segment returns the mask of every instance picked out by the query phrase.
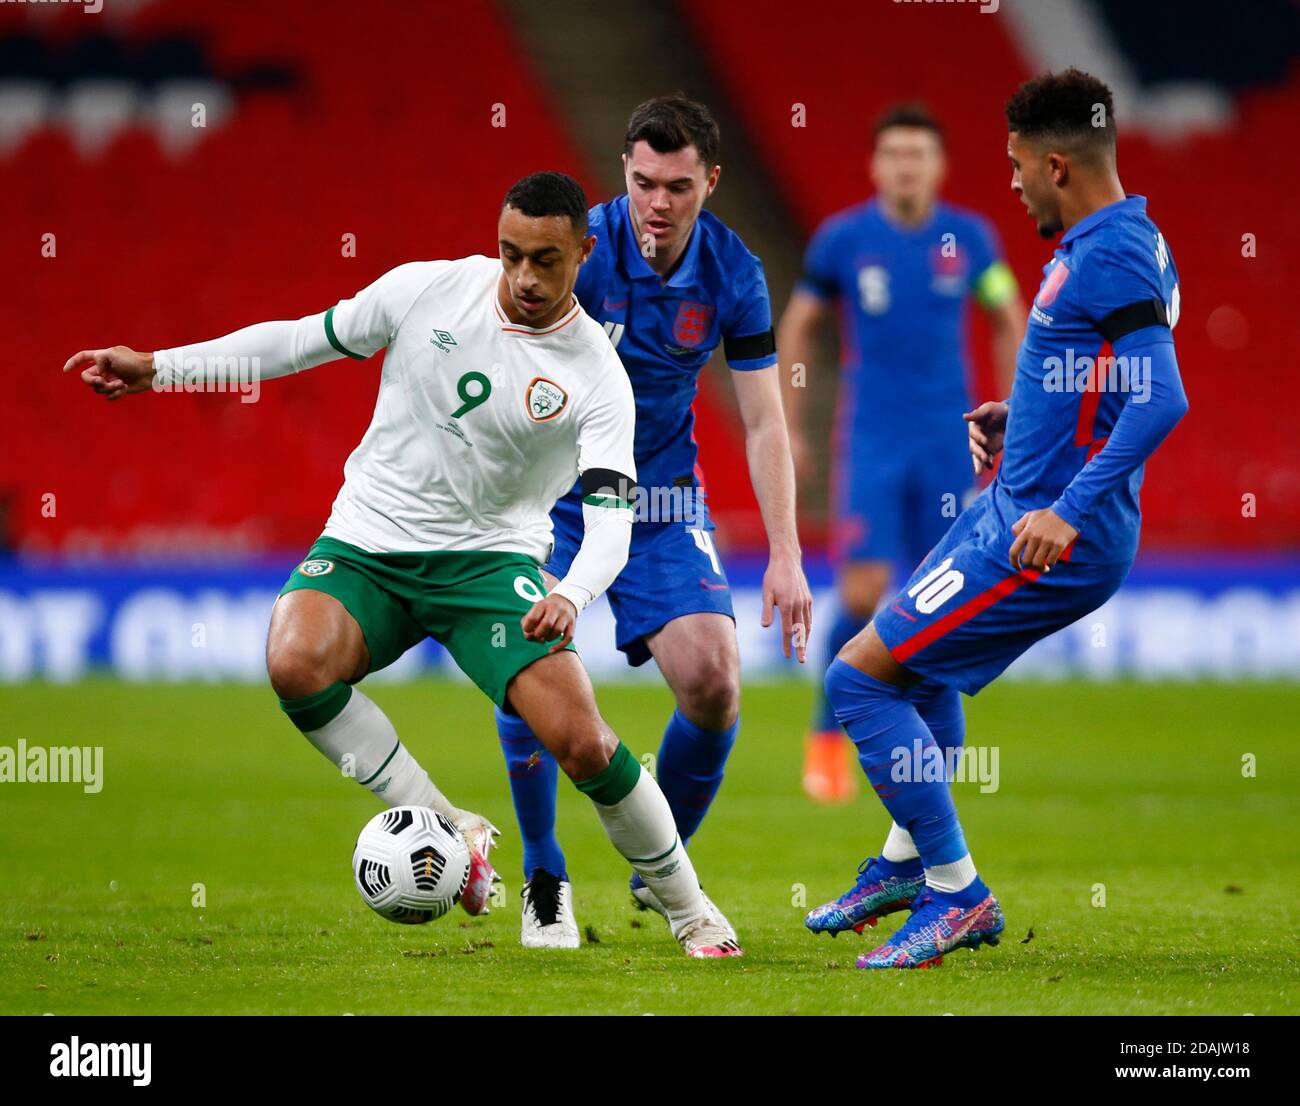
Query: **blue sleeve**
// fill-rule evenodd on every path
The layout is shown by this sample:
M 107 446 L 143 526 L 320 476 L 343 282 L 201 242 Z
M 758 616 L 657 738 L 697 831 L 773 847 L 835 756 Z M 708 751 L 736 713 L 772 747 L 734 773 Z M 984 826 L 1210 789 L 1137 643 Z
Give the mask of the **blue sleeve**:
M 752 270 L 748 278 L 739 285 L 733 308 L 723 323 L 721 332 L 727 364 L 732 370 L 748 371 L 766 368 L 777 364 L 770 300 L 763 266 L 760 259 L 751 255 Z
M 1182 384 L 1171 334 L 1167 327 L 1153 326 L 1138 330 L 1114 342 L 1115 356 L 1129 358 L 1129 365 L 1143 365 L 1141 373 L 1129 379 L 1145 382 L 1146 387 L 1133 387 L 1104 446 L 1075 476 L 1051 509 L 1079 532 L 1083 530 L 1096 506 L 1116 491 L 1153 452 L 1188 410 L 1188 401 Z
M 1091 250 L 1082 261 L 1079 273 L 1079 308 L 1086 318 L 1104 336 L 1103 322 L 1114 312 L 1136 303 L 1153 300 L 1164 302 L 1165 298 L 1154 250 L 1145 253 L 1127 240 L 1097 246 Z
M 840 292 L 840 284 L 836 271 L 836 261 L 839 254 L 835 224 L 829 220 L 822 224 L 814 234 L 805 252 L 803 272 L 795 287 L 822 300 L 834 299 Z

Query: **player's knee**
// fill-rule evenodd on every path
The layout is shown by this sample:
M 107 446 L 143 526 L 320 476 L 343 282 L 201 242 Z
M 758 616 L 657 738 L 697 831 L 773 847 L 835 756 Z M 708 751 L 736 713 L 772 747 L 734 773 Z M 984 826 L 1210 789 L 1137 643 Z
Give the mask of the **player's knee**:
M 860 721 L 895 705 L 902 700 L 902 689 L 871 676 L 839 658 L 827 668 L 823 683 L 825 696 L 841 725 L 849 725 L 851 721 Z
M 597 776 L 609 766 L 612 750 L 601 727 L 573 731 L 558 749 L 552 750 L 560 768 L 571 780 L 578 782 L 591 779 Z
M 284 700 L 300 699 L 319 693 L 340 678 L 330 660 L 326 649 L 305 640 L 268 646 L 267 669 L 271 684 L 278 697 Z
M 840 709 L 847 704 L 850 693 L 850 689 L 846 674 L 843 670 L 846 666 L 841 662 L 828 665 L 823 680 L 823 692 L 828 703 L 838 718 Z
M 734 723 L 739 714 L 740 692 L 739 675 L 736 666 L 726 657 L 716 656 L 704 660 L 693 668 L 689 676 L 677 686 L 678 705 L 683 715 L 694 724 L 708 730 L 726 730 Z

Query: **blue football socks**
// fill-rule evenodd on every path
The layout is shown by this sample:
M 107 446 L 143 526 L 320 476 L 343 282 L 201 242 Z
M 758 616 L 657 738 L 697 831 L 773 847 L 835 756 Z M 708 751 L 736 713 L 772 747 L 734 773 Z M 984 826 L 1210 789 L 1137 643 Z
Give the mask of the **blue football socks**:
M 498 734 L 507 765 L 513 802 L 523 841 L 523 867 L 525 880 L 529 880 L 536 869 L 541 868 L 562 881 L 568 880 L 564 856 L 555 833 L 558 764 L 537 738 L 523 719 L 496 708 Z
M 904 689 L 875 679 L 837 658 L 826 671 L 825 690 L 840 723 L 857 746 L 859 759 L 875 791 L 896 823 L 910 833 L 926 869 L 961 860 L 968 852 L 945 774 L 937 778 L 923 767 L 939 753 L 935 739 L 914 704 L 907 699 Z
M 692 723 L 675 709 L 662 736 L 655 773 L 656 779 L 670 806 L 683 844 L 687 843 L 697 830 L 721 786 L 726 762 L 739 728 L 739 719 L 724 731 L 707 730 Z

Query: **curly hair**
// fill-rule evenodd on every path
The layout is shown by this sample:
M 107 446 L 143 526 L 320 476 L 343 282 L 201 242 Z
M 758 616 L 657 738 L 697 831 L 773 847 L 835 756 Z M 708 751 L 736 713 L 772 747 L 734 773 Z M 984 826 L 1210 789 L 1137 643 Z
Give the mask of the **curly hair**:
M 1023 83 L 1006 103 L 1005 112 L 1009 129 L 1030 140 L 1057 143 L 1076 153 L 1099 153 L 1113 150 L 1116 136 L 1113 98 L 1110 88 L 1101 80 L 1075 68 L 1070 68 L 1060 73 L 1047 73 Z
M 588 226 L 588 205 L 584 192 L 576 180 L 565 174 L 553 171 L 543 171 L 527 175 L 514 183 L 503 200 L 503 208 L 512 208 L 531 218 L 556 215 L 569 218 L 578 234 L 585 234 Z

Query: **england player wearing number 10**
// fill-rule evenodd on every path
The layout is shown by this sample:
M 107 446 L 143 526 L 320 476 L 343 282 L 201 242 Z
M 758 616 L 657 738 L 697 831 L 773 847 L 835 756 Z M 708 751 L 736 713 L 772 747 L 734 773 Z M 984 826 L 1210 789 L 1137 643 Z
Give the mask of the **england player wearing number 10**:
M 1045 238 L 1064 232 L 1034 300 L 1009 402 L 988 402 L 965 415 L 976 472 L 1004 454 L 996 478 L 929 553 L 899 594 L 840 652 L 824 679 L 828 699 L 857 747 L 862 767 L 894 822 L 880 857 L 867 857 L 851 890 L 811 912 L 804 922 L 814 932 L 860 931 L 885 914 L 910 908 L 909 918 L 893 936 L 858 960 L 858 968 L 928 968 L 954 949 L 996 943 L 1004 927 L 1002 908 L 976 872 L 944 774 L 932 769 L 963 743 L 964 725 L 959 693 L 975 694 L 1035 642 L 1098 609 L 1121 585 L 1137 553 L 1140 522 L 1138 496 L 1145 461 L 1188 410 L 1171 336 L 1180 305 L 1177 272 L 1163 235 L 1147 215 L 1145 197 L 1125 194 L 1116 169 L 1114 110 L 1110 90 L 1099 80 L 1073 69 L 1027 81 L 1006 105 L 1013 189 Z

